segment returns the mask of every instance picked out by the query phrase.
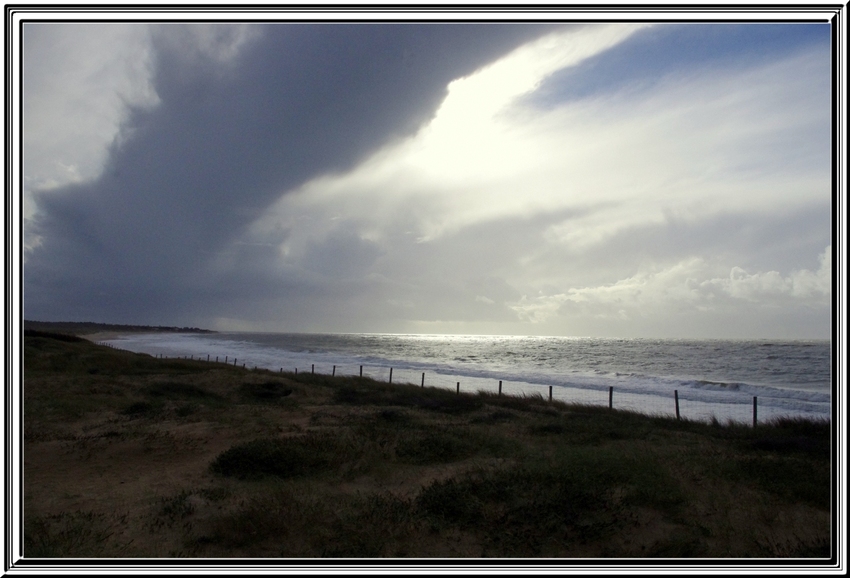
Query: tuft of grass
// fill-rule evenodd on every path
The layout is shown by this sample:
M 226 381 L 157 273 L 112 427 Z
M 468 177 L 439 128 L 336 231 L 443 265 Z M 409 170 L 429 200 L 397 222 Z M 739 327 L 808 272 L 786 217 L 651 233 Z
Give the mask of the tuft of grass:
M 425 488 L 416 499 L 416 506 L 423 515 L 433 520 L 436 528 L 457 527 L 478 536 L 493 549 L 509 556 L 538 556 L 547 548 L 558 548 L 558 541 L 592 541 L 621 530 L 628 520 L 628 512 L 637 507 L 648 507 L 674 513 L 684 501 L 684 496 L 675 479 L 663 471 L 659 464 L 640 456 L 625 460 L 616 452 L 580 448 L 566 450 L 551 457 L 550 461 L 530 462 L 503 469 L 477 471 L 434 482 Z
M 184 399 L 217 400 L 221 397 L 203 388 L 193 384 L 171 381 L 166 381 L 153 384 L 145 389 L 145 393 L 150 396 L 171 399 Z
M 109 541 L 117 530 L 127 524 L 127 514 L 112 519 L 104 513 L 77 510 L 73 512 L 61 512 L 50 515 L 25 518 L 24 531 L 24 555 L 29 558 L 101 557 L 116 546 Z
M 483 407 L 484 403 L 478 396 L 463 393 L 459 394 L 438 388 L 422 388 L 408 384 L 380 384 L 360 377 L 338 388 L 335 392 L 334 401 L 339 404 L 354 405 L 375 405 L 398 406 L 438 412 L 448 414 L 460 414 L 472 412 Z
M 157 415 L 162 409 L 162 403 L 157 404 L 145 401 L 139 401 L 131 404 L 122 410 L 121 413 L 132 417 L 151 417 Z
M 482 402 L 503 408 L 512 409 L 523 412 L 540 412 L 541 410 L 547 412 L 551 411 L 552 405 L 539 393 L 524 393 L 520 395 L 500 395 L 497 393 L 485 391 L 479 391 L 475 394 Z
M 472 419 L 471 422 L 476 423 L 491 424 L 502 423 L 515 420 L 519 417 L 515 413 L 503 410 L 498 410 L 488 414 L 485 416 L 479 416 Z
M 410 501 L 387 493 L 374 493 L 366 495 L 359 495 L 350 500 L 347 508 L 335 518 L 330 526 L 331 538 L 324 543 L 320 556 L 330 558 L 372 558 L 392 556 L 405 548 L 406 544 L 412 541 L 418 532 L 420 524 Z
M 175 408 L 175 412 L 178 417 L 187 417 L 193 413 L 197 410 L 197 406 L 193 404 L 189 403 L 185 403 L 180 405 Z
M 786 417 L 782 417 L 770 421 L 748 432 L 753 438 L 749 445 L 754 449 L 784 454 L 818 455 L 824 457 L 829 455 L 831 448 L 830 442 L 831 426 L 828 420 L 824 419 L 817 420 Z
M 288 397 L 293 393 L 293 389 L 283 382 L 275 380 L 271 380 L 258 383 L 251 382 L 243 383 L 240 387 L 240 393 L 243 398 L 249 401 L 257 403 L 278 403 Z
M 198 494 L 207 500 L 212 502 L 216 502 L 224 500 L 232 495 L 232 493 L 230 489 L 223 487 L 212 487 L 208 488 L 203 488 L 198 491 Z
M 206 532 L 195 539 L 196 545 L 214 553 L 238 550 L 251 557 L 276 557 L 369 558 L 395 556 L 418 543 L 422 533 L 422 524 L 410 501 L 384 492 L 336 496 L 332 499 L 317 497 L 301 488 L 285 485 L 269 493 L 249 500 L 241 510 L 222 514 L 212 520 Z
M 222 513 L 211 520 L 205 532 L 195 539 L 196 546 L 215 552 L 226 552 L 241 551 L 249 556 L 314 557 L 318 555 L 317 550 L 330 539 L 330 529 L 336 516 L 336 508 L 345 508 L 346 499 L 337 499 L 335 505 L 314 497 L 289 485 L 284 485 L 275 491 L 245 500 L 240 509 Z M 274 551 L 270 543 L 274 544 Z
M 211 464 L 211 471 L 226 476 L 241 479 L 256 479 L 268 476 L 283 478 L 290 478 L 312 475 L 332 469 L 338 465 L 338 453 L 340 445 L 336 437 L 328 434 L 309 433 L 298 437 L 257 439 L 246 443 L 235 445 L 218 456 Z
M 555 422 L 548 422 L 550 423 L 534 424 L 529 427 L 529 432 L 534 435 L 555 435 L 564 433 L 567 430 L 563 424 Z
M 830 492 L 830 481 L 831 471 L 828 463 L 814 463 L 810 460 L 792 456 L 781 458 L 774 455 L 754 455 L 727 461 L 719 466 L 727 477 L 746 483 L 754 483 L 772 494 L 792 503 L 805 503 L 821 509 L 828 509 L 831 503 Z
M 454 462 L 471 456 L 479 449 L 470 438 L 461 431 L 456 432 L 436 430 L 438 431 L 410 432 L 402 435 L 396 446 L 395 453 L 400 462 L 413 464 L 429 464 Z
M 380 421 L 387 423 L 402 424 L 408 424 L 411 420 L 411 416 L 407 413 L 403 411 L 395 409 L 384 409 L 377 413 L 376 416 Z
M 170 527 L 195 513 L 195 506 L 188 499 L 194 492 L 183 490 L 176 495 L 169 497 L 164 497 L 160 499 L 160 506 L 156 515 L 150 525 L 150 529 L 153 531 L 159 530 L 163 527 Z

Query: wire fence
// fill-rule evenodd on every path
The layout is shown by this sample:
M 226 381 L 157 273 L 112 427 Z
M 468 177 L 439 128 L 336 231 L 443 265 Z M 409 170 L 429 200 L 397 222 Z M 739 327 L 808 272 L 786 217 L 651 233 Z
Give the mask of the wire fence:
M 606 406 L 611 409 L 626 410 L 651 415 L 701 421 L 718 421 L 750 424 L 754 427 L 762 420 L 788 416 L 789 412 L 770 407 L 759 407 L 758 396 L 729 392 L 711 401 L 692 398 L 688 392 L 675 389 L 666 395 L 630 391 L 626 388 L 591 386 L 574 387 L 505 380 L 435 371 L 424 372 L 420 369 L 379 365 L 337 365 L 326 363 L 305 363 L 301 361 L 290 367 L 272 367 L 267 364 L 259 365 L 227 355 L 168 355 L 161 353 L 154 356 L 163 359 L 185 359 L 227 364 L 250 370 L 260 369 L 280 373 L 309 373 L 345 377 L 363 377 L 382 382 L 442 388 L 462 393 L 484 392 L 508 396 L 539 396 L 545 400 L 596 406 Z M 101 343 L 112 348 L 113 344 Z

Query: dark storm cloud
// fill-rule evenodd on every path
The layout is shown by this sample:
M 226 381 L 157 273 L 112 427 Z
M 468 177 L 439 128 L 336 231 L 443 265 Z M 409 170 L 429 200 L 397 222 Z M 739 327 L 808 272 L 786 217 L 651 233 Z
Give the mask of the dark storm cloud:
M 376 243 L 362 239 L 353 228 L 341 228 L 335 230 L 320 242 L 311 241 L 307 246 L 303 260 L 308 269 L 332 278 L 349 278 L 357 276 L 370 267 L 383 251 Z
M 131 110 L 100 177 L 93 182 L 38 194 L 39 213 L 30 225 L 42 243 L 26 256 L 24 313 L 28 318 L 180 323 L 215 314 L 209 309 L 224 306 L 230 290 L 249 291 L 259 298 L 274 290 L 278 296 L 303 289 L 304 282 L 286 277 L 286 272 L 251 271 L 266 261 L 270 246 L 244 247 L 245 276 L 216 281 L 208 264 L 281 194 L 320 174 L 347 170 L 386 142 L 409 134 L 434 114 L 451 80 L 466 75 L 519 45 L 552 29 L 550 25 L 450 24 L 349 25 L 345 24 L 267 24 L 242 46 L 234 60 L 226 62 L 198 49 L 188 26 L 164 25 L 152 34 L 154 53 L 153 84 L 161 102 L 154 108 Z M 374 247 L 346 245 L 356 259 L 374 259 Z M 227 46 L 227 28 L 207 41 Z M 333 247 L 314 247 L 326 258 Z M 332 261 L 319 262 L 318 267 L 337 267 Z

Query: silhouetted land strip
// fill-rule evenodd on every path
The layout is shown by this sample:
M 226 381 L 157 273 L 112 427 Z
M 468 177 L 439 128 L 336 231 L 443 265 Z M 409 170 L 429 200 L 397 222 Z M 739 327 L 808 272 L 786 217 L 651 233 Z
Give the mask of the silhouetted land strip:
M 192 327 L 179 327 L 109 324 L 89 322 L 51 322 L 24 320 L 24 331 L 29 330 L 74 335 L 86 335 L 104 332 L 114 332 L 118 333 L 125 332 L 157 332 L 180 333 L 215 333 L 214 331 Z
M 374 381 L 370 378 L 272 372 L 197 360 L 163 359 L 43 334 L 28 334 L 24 340 L 24 556 L 29 557 L 196 557 L 627 558 L 817 558 L 831 555 L 831 428 L 829 422 L 787 419 L 751 426 L 659 418 L 613 409 L 547 401 L 541 396 L 516 397 Z

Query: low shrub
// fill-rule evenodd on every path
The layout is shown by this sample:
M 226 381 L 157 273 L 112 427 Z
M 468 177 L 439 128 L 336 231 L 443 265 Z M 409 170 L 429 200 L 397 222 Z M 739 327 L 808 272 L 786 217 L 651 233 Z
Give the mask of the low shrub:
M 471 421 L 472 423 L 493 424 L 502 423 L 515 420 L 519 417 L 511 412 L 503 410 L 497 410 L 486 415 L 473 418 Z
M 566 430 L 563 424 L 555 422 L 547 423 L 532 425 L 529 429 L 530 433 L 537 435 L 552 435 L 563 434 Z
M 221 397 L 215 394 L 195 385 L 172 381 L 153 384 L 145 390 L 148 395 L 170 399 L 217 399 Z
M 336 390 L 334 399 L 336 403 L 356 405 L 381 405 L 406 407 L 422 409 L 449 414 L 459 414 L 471 412 L 483 407 L 484 401 L 477 396 L 457 393 L 437 388 L 424 388 L 408 385 L 399 385 L 377 384 L 373 382 L 364 380 L 360 383 L 349 384 L 340 387 Z
M 160 506 L 156 516 L 151 525 L 154 530 L 163 527 L 170 527 L 195 513 L 195 507 L 188 498 L 192 495 L 192 491 L 183 490 L 178 494 L 171 497 L 164 497 L 160 499 Z
M 480 391 L 475 395 L 488 404 L 525 412 L 537 412 L 551 409 L 549 402 L 545 400 L 542 394 L 537 393 L 533 394 L 524 393 L 520 395 L 500 395 L 496 393 L 484 391 Z
M 240 387 L 240 393 L 243 398 L 250 401 L 262 403 L 276 403 L 291 395 L 294 391 L 284 383 L 279 381 L 268 381 L 260 383 L 243 383 Z
M 377 419 L 383 422 L 401 424 L 411 422 L 411 416 L 403 411 L 392 409 L 385 409 L 376 414 Z
M 140 402 L 135 402 L 125 408 L 121 413 L 133 417 L 143 417 L 156 415 L 160 412 L 162 408 L 161 404 L 156 404 L 144 401 L 138 401 Z
M 443 431 L 431 431 L 427 432 L 413 432 L 402 436 L 396 447 L 395 453 L 400 462 L 416 464 L 450 463 L 470 456 L 475 452 L 476 448 L 469 438 L 462 435 Z
M 194 404 L 186 403 L 175 408 L 175 412 L 178 417 L 186 417 L 191 414 L 195 412 L 197 408 Z
M 45 516 L 30 516 L 25 519 L 23 539 L 24 545 L 24 555 L 28 558 L 103 557 L 113 546 L 108 540 L 116 532 L 116 526 L 127 524 L 127 514 L 112 519 L 103 513 L 79 510 L 74 512 L 66 512 Z
M 211 464 L 211 470 L 222 475 L 244 479 L 254 479 L 266 476 L 274 476 L 282 478 L 289 478 L 310 475 L 333 468 L 338 464 L 339 444 L 334 436 L 326 434 L 308 434 L 303 436 L 284 438 L 271 438 L 259 439 L 234 446 L 218 456 Z

